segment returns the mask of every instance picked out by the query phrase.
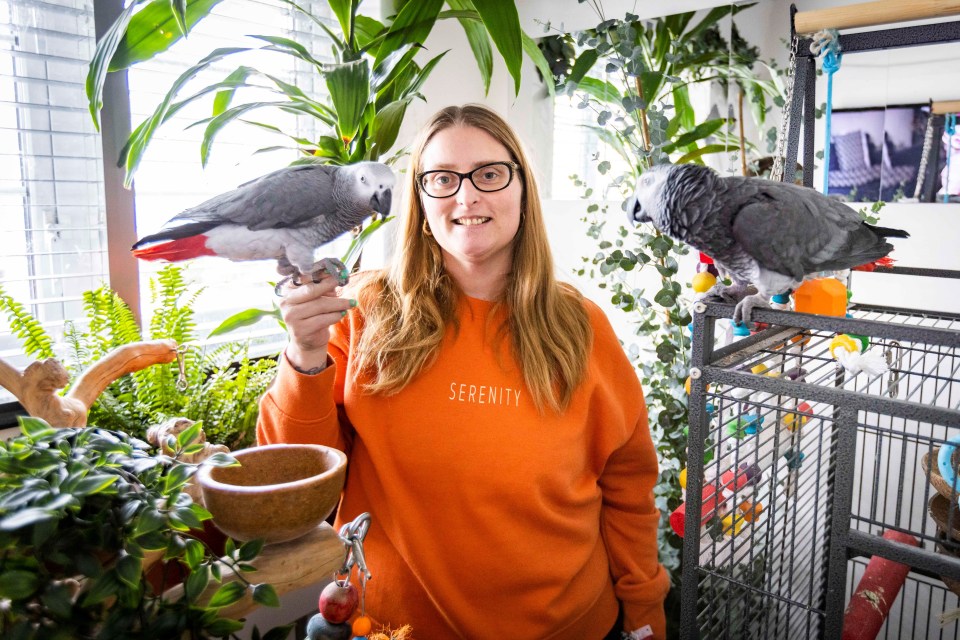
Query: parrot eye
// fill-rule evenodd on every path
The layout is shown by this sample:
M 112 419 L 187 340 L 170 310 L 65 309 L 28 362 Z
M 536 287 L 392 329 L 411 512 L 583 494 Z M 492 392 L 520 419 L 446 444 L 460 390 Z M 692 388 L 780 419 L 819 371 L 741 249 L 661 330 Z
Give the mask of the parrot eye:
M 360 182 L 362 183 L 366 183 L 366 179 L 364 175 L 363 177 L 361 174 L 360 178 Z

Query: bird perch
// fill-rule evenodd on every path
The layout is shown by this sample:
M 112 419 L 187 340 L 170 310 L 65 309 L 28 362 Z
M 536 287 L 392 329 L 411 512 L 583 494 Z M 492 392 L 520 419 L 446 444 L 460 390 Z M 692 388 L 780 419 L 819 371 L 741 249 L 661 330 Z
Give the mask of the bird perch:
M 63 396 L 56 393 L 69 384 L 69 374 L 60 362 L 52 358 L 31 363 L 21 372 L 0 358 L 0 385 L 12 393 L 31 416 L 41 418 L 55 428 L 86 426 L 89 409 L 103 391 L 113 382 L 124 375 L 141 370 L 151 365 L 169 363 L 175 360 L 177 355 L 177 343 L 171 339 L 126 344 L 116 348 L 81 374 L 72 388 Z
M 952 16 L 960 14 L 960 0 L 913 0 L 907 3 L 900 0 L 876 0 L 876 1 L 809 11 L 798 12 L 794 19 L 795 30 L 799 35 L 811 34 L 826 29 L 845 29 L 857 27 L 865 27 L 931 18 Z

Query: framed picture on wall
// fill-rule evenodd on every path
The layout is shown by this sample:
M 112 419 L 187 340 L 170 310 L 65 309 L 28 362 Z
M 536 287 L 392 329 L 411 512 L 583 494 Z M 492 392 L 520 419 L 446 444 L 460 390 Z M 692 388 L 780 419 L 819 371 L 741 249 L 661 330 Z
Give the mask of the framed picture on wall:
M 914 197 L 916 189 L 929 113 L 929 105 L 895 105 L 857 109 L 839 109 L 833 111 L 831 123 L 831 146 L 829 170 L 829 193 L 853 202 L 892 201 Z

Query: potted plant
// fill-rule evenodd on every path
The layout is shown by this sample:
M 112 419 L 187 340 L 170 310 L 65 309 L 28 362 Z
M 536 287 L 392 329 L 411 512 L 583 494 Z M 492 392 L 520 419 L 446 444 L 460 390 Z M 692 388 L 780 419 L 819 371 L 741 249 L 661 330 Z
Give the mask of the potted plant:
M 106 388 L 90 409 L 88 423 L 145 439 L 148 427 L 181 416 L 202 423 L 208 441 L 236 450 L 254 444 L 259 398 L 273 379 L 276 363 L 274 358 L 251 359 L 246 342 L 229 342 L 219 346 L 197 347 L 200 337 L 195 326 L 193 305 L 203 290 L 188 283 L 184 266 L 165 265 L 151 281 L 152 303 L 150 326 L 142 332 L 130 310 L 117 293 L 105 286 L 83 293 L 85 320 L 66 324 L 63 341 L 66 353 L 55 352 L 55 342 L 39 321 L 0 287 L 0 309 L 5 313 L 14 334 L 22 340 L 25 354 L 38 359 L 59 357 L 73 379 L 115 347 L 144 340 L 172 339 L 184 348 L 181 355 L 184 392 L 178 385 L 181 373 L 177 363 L 157 365 L 123 376 Z
M 381 158 L 393 147 L 407 108 L 414 99 L 421 98 L 420 89 L 445 52 L 435 56 L 421 66 L 413 60 L 438 20 L 455 19 L 462 24 L 487 90 L 494 69 L 491 40 L 501 54 L 518 92 L 522 57 L 525 52 L 542 71 L 550 72 L 535 42 L 521 30 L 516 6 L 512 0 L 460 0 L 396 1 L 396 14 L 384 23 L 358 13 L 361 0 L 330 0 L 329 5 L 337 19 L 338 32 L 292 0 L 283 1 L 318 24 L 329 35 L 335 60 L 332 64 L 320 62 L 300 42 L 271 36 L 251 36 L 263 52 L 290 56 L 307 63 L 323 78 L 330 100 L 309 95 L 297 86 L 248 66 L 239 66 L 224 79 L 184 97 L 180 94 L 189 80 L 210 65 L 251 48 L 217 49 L 185 71 L 173 84 L 152 115 L 133 131 L 120 159 L 126 165 L 128 185 L 157 128 L 185 105 L 198 99 L 212 99 L 212 116 L 193 124 L 206 127 L 200 153 L 205 163 L 217 133 L 228 125 L 240 121 L 272 131 L 299 150 L 306 159 L 337 165 Z M 104 80 L 109 72 L 125 69 L 165 52 L 223 0 L 136 0 L 130 2 L 100 41 L 91 62 L 86 86 L 91 115 L 98 122 Z M 250 120 L 253 111 L 278 109 L 318 119 L 327 133 L 312 141 L 289 135 L 271 125 Z M 242 100 L 245 87 L 267 87 L 277 96 L 274 101 Z
M 147 444 L 126 434 L 93 427 L 81 429 L 56 429 L 36 418 L 21 418 L 21 435 L 0 444 L 0 636 L 11 640 L 69 638 L 192 638 L 231 637 L 244 623 L 218 615 L 220 609 L 239 600 L 250 588 L 255 602 L 276 607 L 279 601 L 272 585 L 252 583 L 242 576 L 263 545 L 252 541 L 237 547 L 229 543 L 226 558 L 220 558 L 193 535 L 211 515 L 184 492 L 184 486 L 198 468 L 180 460 L 197 449 L 198 424 L 168 441 L 172 455 L 151 452 Z M 189 570 L 181 597 L 164 598 L 165 583 L 155 584 L 144 575 L 150 562 L 159 558 Z M 242 575 L 239 581 L 225 581 L 207 602 L 197 599 L 211 581 L 220 583 L 222 562 Z M 216 454 L 202 463 L 217 466 L 236 464 L 227 454 Z M 280 628 L 267 635 L 274 639 L 286 637 L 288 630 Z

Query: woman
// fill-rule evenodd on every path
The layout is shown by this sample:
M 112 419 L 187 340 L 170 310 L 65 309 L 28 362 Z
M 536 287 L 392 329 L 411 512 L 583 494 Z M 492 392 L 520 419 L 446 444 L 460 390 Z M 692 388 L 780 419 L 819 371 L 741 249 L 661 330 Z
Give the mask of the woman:
M 657 560 L 656 528 L 659 516 L 651 495 L 658 469 L 638 379 L 603 313 L 570 287 L 556 282 L 535 181 L 517 136 L 499 116 L 481 105 L 444 108 L 427 124 L 413 147 L 398 252 L 389 271 L 357 278 L 350 286 L 357 300 L 339 297 L 333 278 L 286 290 L 280 306 L 290 337 L 275 383 L 261 402 L 259 442 L 316 442 L 343 449 L 351 460 L 338 519 L 346 522 L 368 510 L 374 520 L 365 542 L 367 562 L 377 575 L 367 590 L 367 611 L 382 624 L 410 624 L 417 640 L 457 638 L 591 640 L 619 636 L 618 614 L 634 638 L 665 637 L 663 603 L 669 580 Z

